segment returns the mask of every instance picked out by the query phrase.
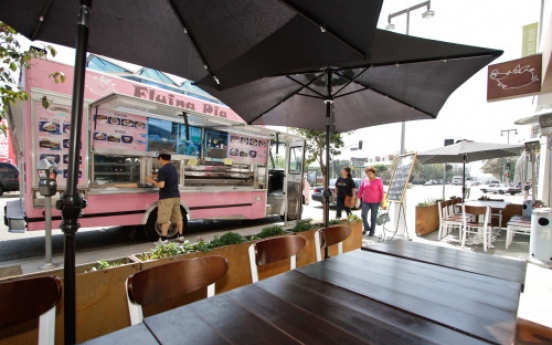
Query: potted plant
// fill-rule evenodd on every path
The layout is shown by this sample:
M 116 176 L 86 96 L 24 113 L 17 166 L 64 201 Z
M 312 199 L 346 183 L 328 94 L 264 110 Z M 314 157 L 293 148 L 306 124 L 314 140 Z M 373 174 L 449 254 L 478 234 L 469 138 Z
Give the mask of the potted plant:
M 439 228 L 439 219 L 437 203 L 434 199 L 427 199 L 422 202 L 418 203 L 415 210 L 416 227 L 415 231 L 417 235 L 425 235 L 434 231 Z

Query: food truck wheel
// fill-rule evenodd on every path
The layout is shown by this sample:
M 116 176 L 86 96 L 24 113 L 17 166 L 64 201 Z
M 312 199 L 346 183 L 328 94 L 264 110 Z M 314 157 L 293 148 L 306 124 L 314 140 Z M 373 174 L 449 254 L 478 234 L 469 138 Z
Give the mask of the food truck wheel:
M 146 234 L 149 241 L 156 241 L 161 235 L 161 228 L 157 222 L 157 217 L 158 213 L 157 208 L 152 211 L 145 226 Z M 169 239 L 177 235 L 178 231 L 175 224 L 171 224 L 167 236 Z M 184 220 L 185 224 L 183 225 L 185 226 L 187 222 Z M 181 211 L 182 213 L 182 208 Z
M 4 192 L 2 185 L 1 187 L 0 185 L 0 196 L 2 196 Z

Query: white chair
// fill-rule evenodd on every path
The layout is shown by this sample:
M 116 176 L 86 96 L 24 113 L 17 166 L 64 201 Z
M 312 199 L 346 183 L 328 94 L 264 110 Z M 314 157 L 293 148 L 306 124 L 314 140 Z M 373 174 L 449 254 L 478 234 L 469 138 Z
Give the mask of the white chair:
M 290 270 L 296 269 L 296 254 L 302 250 L 306 244 L 306 241 L 304 237 L 300 235 L 287 235 L 266 239 L 252 244 L 249 248 L 249 257 L 252 280 L 253 284 L 259 281 L 257 265 L 259 266 L 278 261 L 284 260 L 289 258 L 290 262 Z
M 62 287 L 60 279 L 54 276 L 41 277 L 15 280 L 0 284 L 0 295 L 2 299 L 2 303 L 0 303 L 0 328 L 6 328 L 39 317 L 39 324 L 38 345 L 51 345 L 55 344 L 55 328 L 56 306 L 61 296 L 62 291 Z
M 447 236 L 449 232 L 449 228 L 459 228 L 459 240 L 461 237 L 461 229 L 463 225 L 463 221 L 462 216 L 454 213 L 454 208 L 455 200 L 448 200 L 439 202 L 438 201 L 438 206 L 440 225 L 439 227 L 438 240 L 440 240 Z
M 461 247 L 464 248 L 467 239 L 468 233 L 476 233 L 482 240 L 485 253 L 491 244 L 491 227 L 490 220 L 491 208 L 488 206 L 466 206 L 464 203 L 463 208 L 463 226 L 461 230 Z M 471 222 L 469 217 L 473 217 Z
M 314 239 L 315 239 L 316 256 L 318 262 L 322 260 L 321 249 L 324 248 L 325 252 L 325 259 L 329 258 L 328 251 L 329 246 L 337 244 L 338 248 L 338 255 L 343 253 L 343 241 L 347 239 L 351 234 L 351 228 L 346 225 L 339 225 L 319 230 L 315 235 Z
M 142 322 L 143 316 L 142 306 L 157 303 L 169 299 L 178 297 L 198 290 L 207 287 L 207 297 L 212 297 L 215 293 L 215 283 L 225 275 L 228 268 L 228 261 L 222 256 L 205 256 L 161 265 L 136 273 L 128 278 L 126 282 L 128 305 L 131 320 L 131 324 L 134 325 Z
M 513 217 L 507 224 L 507 231 L 505 248 L 508 249 L 513 240 L 515 234 L 530 235 L 531 233 L 531 222 L 527 220 L 523 220 L 518 217 Z

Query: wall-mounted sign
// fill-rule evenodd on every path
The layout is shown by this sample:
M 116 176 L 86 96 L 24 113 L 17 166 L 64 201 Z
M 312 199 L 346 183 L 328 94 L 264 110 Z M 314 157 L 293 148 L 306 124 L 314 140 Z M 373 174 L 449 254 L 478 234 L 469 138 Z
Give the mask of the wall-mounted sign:
M 493 101 L 532 95 L 539 93 L 541 91 L 542 69 L 542 54 L 537 54 L 519 59 L 488 66 L 488 76 L 487 101 Z
M 539 22 L 536 22 L 531 24 L 523 26 L 522 52 L 522 57 L 530 56 L 537 53 L 537 43 Z

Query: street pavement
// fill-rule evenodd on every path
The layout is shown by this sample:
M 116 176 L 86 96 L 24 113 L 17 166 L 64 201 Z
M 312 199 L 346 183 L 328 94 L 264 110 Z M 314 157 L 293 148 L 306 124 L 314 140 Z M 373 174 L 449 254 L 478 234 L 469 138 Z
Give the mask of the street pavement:
M 124 228 L 81 229 L 77 234 L 77 251 L 76 264 L 93 262 L 103 259 L 110 259 L 148 251 L 154 247 L 140 232 L 134 233 L 134 239 L 129 239 L 133 233 Z M 525 291 L 521 296 L 518 316 L 552 328 L 552 266 L 548 266 L 529 262 L 528 266 Z M 19 266 L 24 274 L 39 271 L 39 267 L 44 263 L 44 232 L 9 233 L 3 223 L 0 226 L 0 267 Z M 438 241 L 436 231 L 422 237 L 414 235 L 415 223 L 415 207 L 419 202 L 442 198 L 443 192 L 442 186 L 420 186 L 416 185 L 406 191 L 406 220 L 407 230 L 412 240 L 469 251 L 482 252 L 482 245 L 473 245 L 460 249 L 457 234 L 448 235 L 443 241 Z M 257 233 L 264 227 L 274 224 L 292 228 L 295 222 L 284 223 L 278 216 L 262 220 L 245 221 L 200 221 L 191 223 L 189 231 L 194 232 L 185 234 L 187 239 L 194 243 L 201 236 L 205 241 L 209 241 L 214 237 L 230 230 L 245 235 Z M 501 232 L 488 253 L 515 260 L 528 260 L 529 244 L 529 236 L 517 235 L 508 250 L 505 249 L 505 231 Z M 63 260 L 63 233 L 59 230 L 53 230 L 53 261 L 61 267 Z M 311 200 L 310 205 L 304 208 L 303 219 L 322 220 L 322 204 Z M 448 185 L 445 189 L 445 198 L 462 195 L 460 187 Z M 520 203 L 523 199 L 522 195 L 511 196 L 487 194 L 490 198 L 498 198 Z M 375 237 L 365 237 L 364 241 L 377 241 L 384 232 L 382 227 L 378 225 Z M 484 194 L 477 187 L 472 187 L 469 199 L 476 199 Z M 14 195 L 6 194 L 0 200 L 0 210 L 4 211 L 2 205 Z M 330 219 L 335 218 L 335 208 L 330 210 Z M 404 235 L 398 234 L 394 240 L 404 240 Z M 393 223 L 387 223 L 385 228 L 393 230 Z M 352 212 L 360 217 L 360 209 Z M 387 241 L 392 233 L 387 232 Z

